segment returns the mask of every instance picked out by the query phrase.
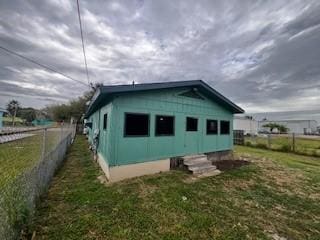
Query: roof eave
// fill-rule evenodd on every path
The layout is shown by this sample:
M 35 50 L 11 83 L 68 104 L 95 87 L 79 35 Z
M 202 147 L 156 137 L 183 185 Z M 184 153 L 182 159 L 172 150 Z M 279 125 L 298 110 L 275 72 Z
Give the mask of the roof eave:
M 244 113 L 245 111 L 227 98 L 218 92 L 205 82 L 201 80 L 193 80 L 189 81 L 184 81 L 165 83 L 139 84 L 141 85 L 123 85 L 115 89 L 115 87 L 105 86 L 100 87 L 95 93 L 91 100 L 87 111 L 84 117 L 89 117 L 94 111 L 95 107 L 97 107 L 104 95 L 110 95 L 118 93 L 125 93 L 150 90 L 165 89 L 175 88 L 182 87 L 200 87 L 204 89 L 207 93 L 213 97 L 217 98 L 221 103 L 226 104 L 228 109 L 234 114 L 239 113 Z
M 85 118 L 89 117 L 91 114 L 94 107 L 97 103 L 97 99 L 100 97 L 101 93 L 101 91 L 99 87 L 95 92 L 92 98 L 91 98 L 89 106 L 85 114 Z

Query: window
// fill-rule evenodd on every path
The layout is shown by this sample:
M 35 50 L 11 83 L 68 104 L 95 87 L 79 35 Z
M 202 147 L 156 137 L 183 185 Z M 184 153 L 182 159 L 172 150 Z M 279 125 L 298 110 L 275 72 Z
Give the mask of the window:
M 207 119 L 206 129 L 206 133 L 209 135 L 210 134 L 217 134 L 218 132 L 218 124 L 217 120 L 211 120 Z
M 149 116 L 148 114 L 130 113 L 126 113 L 125 116 L 125 120 L 124 135 L 127 136 L 148 136 L 149 134 Z
M 196 118 L 187 117 L 186 120 L 186 131 L 197 131 L 198 127 L 198 119 Z
M 156 116 L 155 125 L 155 135 L 158 136 L 173 136 L 174 134 L 174 117 L 172 116 Z
M 106 130 L 107 128 L 107 115 L 109 114 L 104 114 L 103 119 L 103 129 Z
M 230 132 L 230 122 L 228 121 L 221 121 L 220 124 L 220 134 L 229 134 Z

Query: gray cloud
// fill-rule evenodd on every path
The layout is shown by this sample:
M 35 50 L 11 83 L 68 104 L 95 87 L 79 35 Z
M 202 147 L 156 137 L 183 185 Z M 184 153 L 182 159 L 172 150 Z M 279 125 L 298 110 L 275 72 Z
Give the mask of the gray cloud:
M 195 1 L 85 1 L 80 1 L 90 76 L 92 81 L 107 84 L 129 83 L 133 80 L 137 82 L 148 82 L 193 79 L 202 79 L 249 111 L 292 110 L 319 108 L 317 104 L 320 100 L 320 16 L 320 5 L 318 1 L 213 1 L 209 0 Z M 37 1 L 9 0 L 0 2 L 0 45 L 4 46 L 49 65 L 81 81 L 86 82 L 75 1 L 63 0 Z M 11 98 L 16 98 L 26 105 L 40 107 L 56 102 L 62 102 L 81 95 L 87 88 L 67 79 L 0 51 L 0 105 L 4 105 Z

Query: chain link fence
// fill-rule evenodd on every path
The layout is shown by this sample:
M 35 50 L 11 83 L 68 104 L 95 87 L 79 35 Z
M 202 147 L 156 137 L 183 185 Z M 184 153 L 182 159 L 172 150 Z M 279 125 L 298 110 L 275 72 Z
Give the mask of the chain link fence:
M 35 209 L 35 205 L 41 194 L 45 193 L 54 174 L 61 164 L 66 153 L 68 147 L 72 142 L 75 136 L 76 130 L 76 125 L 65 125 L 57 127 L 24 129 L 22 132 L 16 129 L 13 131 L 4 131 L 0 132 L 0 239 L 14 239 L 18 238 L 21 230 L 33 214 Z
M 243 145 L 265 149 L 276 150 L 274 151 L 291 152 L 299 154 L 311 156 L 320 157 L 320 136 L 304 135 L 300 135 L 293 133 L 289 134 L 262 134 L 256 135 L 246 136 L 239 134 L 234 134 L 234 143 L 239 145 Z

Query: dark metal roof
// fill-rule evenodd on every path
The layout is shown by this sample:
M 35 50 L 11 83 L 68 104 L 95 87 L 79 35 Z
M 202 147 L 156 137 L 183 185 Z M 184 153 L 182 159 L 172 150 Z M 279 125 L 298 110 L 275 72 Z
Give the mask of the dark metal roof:
M 110 101 L 112 101 L 112 97 L 116 94 L 145 91 L 176 88 L 191 87 L 195 87 L 209 98 L 216 102 L 220 103 L 233 113 L 244 113 L 244 110 L 228 99 L 201 80 L 190 80 L 188 81 L 176 81 L 172 82 L 152 83 L 135 84 L 127 85 L 117 85 L 101 86 L 95 93 L 91 101 L 88 109 L 86 113 L 86 117 L 90 116 L 94 112 L 98 109 L 102 102 L 106 104 Z

